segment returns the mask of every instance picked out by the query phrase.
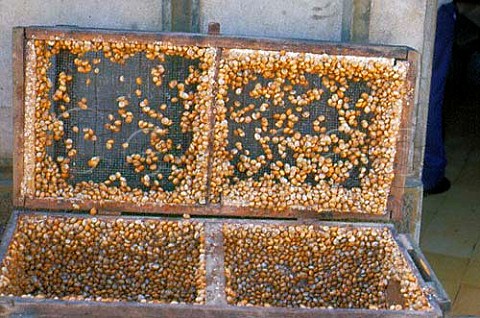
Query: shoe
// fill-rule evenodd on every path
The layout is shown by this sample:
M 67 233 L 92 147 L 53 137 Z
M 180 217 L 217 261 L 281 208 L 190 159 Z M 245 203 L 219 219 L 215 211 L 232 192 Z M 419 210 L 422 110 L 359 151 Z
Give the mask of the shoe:
M 437 183 L 433 188 L 426 190 L 424 190 L 424 194 L 425 196 L 430 195 L 440 194 L 445 192 L 449 190 L 451 186 L 451 184 L 449 180 L 445 177 Z

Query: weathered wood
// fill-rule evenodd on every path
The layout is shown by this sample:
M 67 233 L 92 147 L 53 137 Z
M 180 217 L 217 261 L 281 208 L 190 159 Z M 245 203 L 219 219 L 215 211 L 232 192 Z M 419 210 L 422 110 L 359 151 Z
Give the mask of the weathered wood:
M 409 103 L 413 113 L 409 126 L 411 135 L 410 140 L 411 144 L 409 150 L 410 152 L 408 158 L 408 175 L 417 177 L 415 174 L 415 154 L 417 145 L 415 144 L 415 140 L 417 132 L 418 126 L 417 128 L 418 112 L 418 106 L 419 94 L 421 94 L 419 87 L 419 78 L 421 73 L 421 69 L 420 65 L 422 57 L 419 52 L 411 50 L 408 54 L 407 60 L 410 64 L 411 69 L 408 74 L 410 86 L 409 88 L 414 91 L 407 98 L 406 102 Z
M 208 25 L 208 34 L 211 35 L 220 35 L 220 24 L 217 22 L 210 22 Z
M 411 188 L 411 185 L 407 185 L 408 179 L 414 177 L 414 164 L 416 148 L 415 138 L 418 128 L 416 124 L 417 118 L 418 96 L 419 92 L 418 87 L 419 83 L 418 78 L 420 74 L 420 65 L 421 57 L 419 53 L 415 51 L 410 51 L 408 57 L 408 61 L 410 65 L 408 76 L 409 80 L 409 88 L 411 92 L 406 100 L 410 106 L 412 114 L 408 122 L 408 130 L 409 135 L 408 146 L 408 152 L 406 160 L 406 169 L 405 173 L 406 177 L 403 184 L 404 194 L 401 204 L 402 212 L 397 222 L 404 233 L 410 233 L 415 240 L 419 241 L 421 221 L 422 212 L 421 209 L 422 204 L 421 181 L 415 177 L 414 183 L 420 184 L 416 194 Z
M 305 309 L 250 307 L 199 305 L 153 304 L 127 303 L 126 302 L 110 303 L 28 299 L 16 297 L 0 297 L 0 314 L 4 316 L 15 317 L 31 316 L 40 317 L 172 317 L 195 318 L 199 317 L 208 318 L 220 317 L 237 318 L 268 318 L 313 318 L 323 317 L 346 318 L 370 317 L 375 318 L 432 317 L 439 317 L 436 312 L 411 311 L 352 309 Z
M 32 38 L 48 40 L 59 38 L 64 39 L 109 41 L 117 42 L 118 41 L 129 41 L 143 43 L 154 41 L 162 41 L 173 42 L 178 45 L 191 45 L 228 48 L 236 48 L 270 50 L 283 50 L 295 52 L 306 52 L 320 54 L 343 55 L 351 55 L 371 57 L 380 57 L 402 59 L 407 59 L 410 48 L 405 47 L 391 46 L 325 42 L 321 41 L 278 38 L 274 39 L 270 38 L 254 38 L 235 36 L 213 36 L 190 33 L 168 33 L 139 31 L 96 29 L 89 29 L 73 27 L 31 27 L 26 30 L 26 38 Z
M 419 247 L 411 238 L 408 234 L 399 234 L 398 239 L 399 243 L 404 247 L 409 257 L 412 261 L 414 265 L 413 267 L 417 270 L 422 277 L 422 279 L 428 287 L 432 293 L 441 310 L 445 313 L 449 312 L 451 309 L 451 301 L 447 293 L 443 287 L 440 281 L 431 267 L 428 261 L 423 253 Z
M 221 222 L 208 222 L 205 224 L 206 250 L 206 280 L 207 284 L 206 293 L 206 303 L 213 305 L 226 305 L 225 286 L 224 263 L 224 248 L 222 226 Z
M 215 55 L 215 72 L 213 78 L 214 83 L 212 90 L 213 101 L 207 109 L 208 113 L 209 127 L 210 127 L 208 139 L 209 141 L 208 150 L 207 183 L 207 192 L 206 197 L 207 203 L 210 203 L 211 197 L 211 179 L 213 167 L 214 151 L 216 116 L 216 98 L 218 91 L 218 78 L 219 66 L 222 54 L 222 48 L 217 48 Z M 220 23 L 210 23 L 209 26 L 209 34 L 214 35 L 219 35 L 220 31 Z
M 401 222 L 397 222 L 397 230 L 402 233 L 408 233 L 413 240 L 417 245 L 420 241 L 422 214 L 423 192 L 422 182 L 415 177 L 407 176 L 405 183 L 402 208 L 403 208 L 403 217 Z
M 416 83 L 416 78 L 418 63 L 418 54 L 414 51 L 410 51 L 408 61 L 400 61 L 397 63 L 405 63 L 408 68 L 405 89 L 409 92 L 404 100 L 399 133 L 397 141 L 396 152 L 394 164 L 394 169 L 395 177 L 391 186 L 391 191 L 387 206 L 387 210 L 391 212 L 391 217 L 393 221 L 401 222 L 405 216 L 404 217 L 403 202 L 403 198 L 405 182 L 408 171 L 408 165 L 413 143 L 413 134 L 411 130 L 411 125 L 413 116 L 414 104 L 414 90 Z
M 94 207 L 99 211 L 150 214 L 166 214 L 179 215 L 186 214 L 202 216 L 229 217 L 270 218 L 311 219 L 334 220 L 358 220 L 381 221 L 387 221 L 391 218 L 388 214 L 382 215 L 374 215 L 363 213 L 321 212 L 310 210 L 293 209 L 291 208 L 283 210 L 265 209 L 213 204 L 192 206 L 192 205 L 173 205 L 146 203 L 141 205 L 129 202 L 107 201 L 100 202 L 89 200 L 73 200 L 49 198 L 27 198 L 25 200 L 25 207 L 34 210 L 69 211 L 74 210 L 73 204 L 77 204 L 80 211 L 88 211 Z
M 13 85 L 14 89 L 13 94 L 13 118 L 14 140 L 15 145 L 13 152 L 13 202 L 14 206 L 24 206 L 24 199 L 21 190 L 21 185 L 24 173 L 24 136 L 25 110 L 24 106 L 25 88 L 25 67 L 24 52 L 25 30 L 24 28 L 19 27 L 13 29 L 13 55 L 12 59 L 13 69 Z
M 343 227 L 356 227 L 387 228 L 393 231 L 395 228 L 393 224 L 387 223 L 382 223 L 364 222 L 349 222 L 340 220 L 336 221 L 328 221 L 311 218 L 293 219 L 275 219 L 235 218 L 230 217 L 220 218 L 215 218 L 200 215 L 196 216 L 191 216 L 190 219 L 200 221 L 206 224 L 219 224 L 221 225 L 226 223 L 245 224 L 270 225 L 281 225 L 285 226 L 300 225 L 336 226 Z M 61 212 L 22 210 L 14 210 L 11 214 L 16 214 L 17 219 L 21 215 L 33 215 L 49 217 L 67 217 L 90 218 L 96 218 L 100 217 L 107 220 L 114 220 L 119 218 L 114 214 L 109 214 L 93 216 L 86 212 Z M 144 214 L 142 215 L 122 215 L 121 219 L 142 220 L 174 220 L 184 218 L 180 215 L 174 216 L 161 214 L 157 215 L 151 214 Z M 16 223 L 10 222 L 9 227 L 15 228 Z M 211 231 L 219 230 L 219 228 L 212 225 Z

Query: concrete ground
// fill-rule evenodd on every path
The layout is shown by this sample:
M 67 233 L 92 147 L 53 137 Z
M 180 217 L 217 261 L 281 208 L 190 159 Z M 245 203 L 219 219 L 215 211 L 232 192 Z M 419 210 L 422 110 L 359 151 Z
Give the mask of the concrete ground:
M 451 190 L 441 195 L 430 196 L 424 199 L 423 217 L 421 241 L 421 248 L 441 281 L 453 302 L 453 315 L 480 315 L 480 143 L 471 143 L 463 138 L 458 137 L 447 140 L 448 149 L 459 149 L 449 155 L 450 163 L 446 174 L 452 182 Z

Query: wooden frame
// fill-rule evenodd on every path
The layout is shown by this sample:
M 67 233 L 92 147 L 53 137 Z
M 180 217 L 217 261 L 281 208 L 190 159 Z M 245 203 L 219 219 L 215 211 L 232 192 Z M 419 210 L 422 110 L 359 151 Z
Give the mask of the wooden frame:
M 311 318 L 326 317 L 347 318 L 370 317 L 375 318 L 386 317 L 393 318 L 416 317 L 432 318 L 442 316 L 437 312 L 415 312 L 403 310 L 398 311 L 394 310 L 343 309 L 302 309 L 280 308 L 240 307 L 221 305 L 175 305 L 128 303 L 111 303 L 51 300 L 28 299 L 19 297 L 1 297 L 0 302 L 0 313 L 11 316 L 33 315 L 37 317 L 161 317 L 176 317 L 195 318 L 199 317 L 212 318 L 216 317 L 235 318 Z
M 60 26 L 58 27 L 31 27 L 25 28 L 25 37 L 43 40 L 51 40 L 57 38 L 66 39 L 89 40 L 96 39 L 104 41 L 136 41 L 140 43 L 154 41 L 172 41 L 179 45 L 192 45 L 231 48 L 258 49 L 267 50 L 282 50 L 297 52 L 307 52 L 319 54 L 344 55 L 352 55 L 368 57 L 377 56 L 402 60 L 407 60 L 410 48 L 398 46 L 372 45 L 367 45 L 325 42 L 309 40 L 258 38 L 235 36 L 209 35 L 186 33 L 131 31 L 127 30 L 93 29 Z
M 95 207 L 100 215 L 104 214 L 108 215 L 126 213 L 135 213 L 155 215 L 155 214 L 176 215 L 188 214 L 194 216 L 236 217 L 263 218 L 305 219 L 342 220 L 386 221 L 390 219 L 390 215 L 373 215 L 358 213 L 344 213 L 318 212 L 310 210 L 288 209 L 282 211 L 256 208 L 229 206 L 215 204 L 211 204 L 202 206 L 182 205 L 160 205 L 147 203 L 140 206 L 134 203 L 130 203 L 107 201 L 101 203 L 90 200 L 83 200 L 80 204 L 80 210 L 89 210 Z M 72 201 L 55 199 L 41 198 L 25 198 L 25 207 L 34 210 L 46 210 L 51 209 L 53 205 L 57 211 L 67 211 L 72 210 Z
M 415 106 L 415 97 L 416 77 L 418 73 L 418 66 L 420 55 L 415 51 L 409 51 L 407 59 L 409 66 L 407 77 L 407 88 L 408 93 L 407 97 L 404 101 L 405 106 L 402 115 L 401 123 L 397 145 L 397 151 L 394 165 L 395 173 L 395 178 L 391 186 L 391 193 L 387 208 L 391 215 L 392 221 L 401 222 L 404 217 L 403 204 L 403 196 L 406 178 L 408 171 L 409 159 L 413 150 L 413 141 L 414 133 L 411 131 Z
M 206 303 L 201 305 L 149 304 L 144 304 L 133 302 L 116 302 L 112 303 L 91 301 L 69 301 L 49 299 L 40 299 L 6 296 L 0 297 L 0 314 L 12 316 L 26 314 L 33 315 L 37 317 L 84 316 L 114 316 L 135 315 L 177 317 L 175 316 L 194 317 L 325 317 L 442 317 L 442 311 L 435 297 L 429 300 L 432 307 L 432 311 L 392 310 L 344 309 L 318 309 L 267 307 L 246 307 L 227 305 L 224 289 L 225 285 L 224 271 L 220 270 L 223 266 L 223 236 L 221 230 L 224 223 L 238 224 L 271 225 L 304 225 L 352 227 L 389 228 L 404 257 L 423 290 L 427 290 L 428 286 L 410 255 L 407 248 L 412 244 L 408 236 L 397 234 L 393 225 L 389 224 L 359 223 L 330 222 L 311 220 L 292 221 L 270 220 L 211 219 L 192 218 L 205 224 L 206 276 L 207 286 Z M 21 214 L 32 215 L 32 212 L 26 212 L 14 211 L 5 231 L 3 240 L 0 246 L 0 259 L 4 259 L 7 250 L 16 229 L 18 219 Z M 43 212 L 33 213 L 42 216 L 68 216 L 73 214 Z M 131 216 L 125 218 L 138 219 L 152 219 L 148 217 Z M 76 217 L 93 218 L 89 215 L 75 214 Z M 102 218 L 116 218 L 111 216 L 102 216 Z M 419 251 L 420 259 L 424 256 Z
M 14 86 L 13 107 L 13 118 L 14 140 L 15 145 L 13 156 L 14 165 L 13 173 L 13 206 L 22 206 L 25 204 L 21 192 L 21 184 L 23 179 L 24 167 L 24 147 L 18 145 L 24 145 L 24 121 L 25 115 L 24 111 L 25 83 L 25 67 L 24 52 L 25 28 L 14 28 L 12 36 L 13 42 L 13 82 Z
M 226 48 L 242 48 L 272 50 L 283 50 L 295 52 L 305 52 L 336 55 L 351 55 L 369 57 L 384 57 L 406 62 L 410 64 L 407 82 L 408 89 L 414 88 L 418 54 L 407 47 L 361 45 L 285 39 L 264 39 L 241 37 L 228 37 L 217 35 L 204 35 L 179 33 L 136 32 L 119 30 L 85 29 L 73 27 L 30 27 L 28 28 L 16 28 L 14 34 L 14 77 L 16 94 L 14 99 L 15 119 L 15 137 L 18 144 L 23 146 L 24 98 L 24 52 L 26 39 L 38 39 L 45 40 L 64 39 L 143 42 L 156 41 L 171 41 L 179 45 L 194 45 L 216 47 L 217 51 Z M 22 146 L 17 147 L 14 156 L 14 175 L 15 206 L 36 209 L 70 210 L 73 203 L 78 203 L 80 210 L 87 210 L 94 207 L 101 213 L 107 214 L 124 212 L 141 213 L 210 215 L 221 216 L 289 218 L 314 218 L 327 219 L 395 221 L 400 223 L 403 218 L 402 200 L 406 169 L 411 146 L 411 135 L 408 130 L 410 126 L 413 107 L 412 99 L 409 99 L 403 112 L 397 153 L 395 157 L 395 178 L 392 184 L 391 192 L 387 205 L 387 212 L 383 215 L 375 215 L 359 213 L 325 212 L 317 212 L 309 210 L 288 209 L 284 211 L 273 211 L 231 206 L 222 206 L 209 204 L 193 206 L 148 204 L 140 205 L 126 203 L 82 201 L 78 202 L 44 198 L 22 198 L 20 189 L 24 171 Z

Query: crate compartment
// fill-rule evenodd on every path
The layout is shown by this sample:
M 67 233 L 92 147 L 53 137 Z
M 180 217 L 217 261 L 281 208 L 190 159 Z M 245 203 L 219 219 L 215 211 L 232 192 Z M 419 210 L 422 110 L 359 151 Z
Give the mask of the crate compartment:
M 78 199 L 69 206 L 76 208 L 88 200 L 143 204 L 205 204 L 206 173 L 192 173 L 192 171 L 206 171 L 207 158 L 203 154 L 207 149 L 206 138 L 209 128 L 206 107 L 211 102 L 214 50 L 193 45 L 175 45 L 165 42 L 142 42 L 76 41 L 65 40 L 30 40 L 25 43 L 25 71 L 27 75 L 25 86 L 25 148 L 26 163 L 22 191 L 26 196 L 40 199 L 67 200 Z
M 203 303 L 205 295 L 204 227 L 202 222 L 183 220 L 123 219 L 58 216 L 22 215 L 18 217 L 17 226 L 3 261 L 2 274 L 0 278 L 0 293 L 7 295 L 41 298 L 51 298 L 68 300 L 127 301 L 179 303 Z
M 216 101 L 215 134 L 222 137 L 214 140 L 213 184 L 211 193 L 216 195 L 211 201 L 233 206 L 247 206 L 271 210 L 272 216 L 286 209 L 312 210 L 318 213 L 328 211 L 376 215 L 386 215 L 388 201 L 394 194 L 392 184 L 400 166 L 394 167 L 395 160 L 399 161 L 401 143 L 401 117 L 409 112 L 403 100 L 408 97 L 408 63 L 378 56 L 371 57 L 317 54 L 280 50 L 223 49 L 218 71 L 219 95 Z
M 193 317 L 201 316 L 212 317 L 285 317 L 291 315 L 298 317 L 324 316 L 341 313 L 342 317 L 374 316 L 403 317 L 439 317 L 441 311 L 416 266 L 405 252 L 405 239 L 399 239 L 390 225 L 305 221 L 191 219 L 120 217 L 94 217 L 75 214 L 51 214 L 15 212 L 5 234 L 6 239 L 0 248 L 2 263 L 0 282 L 0 312 L 10 315 L 30 313 L 46 316 L 56 315 L 131 316 L 166 315 Z
M 389 227 L 380 227 L 309 225 L 266 225 L 244 224 L 225 224 L 223 228 L 225 255 L 226 296 L 228 304 L 242 306 L 332 308 L 381 309 L 397 310 L 402 309 L 429 311 L 431 307 L 411 267 L 405 258 Z

